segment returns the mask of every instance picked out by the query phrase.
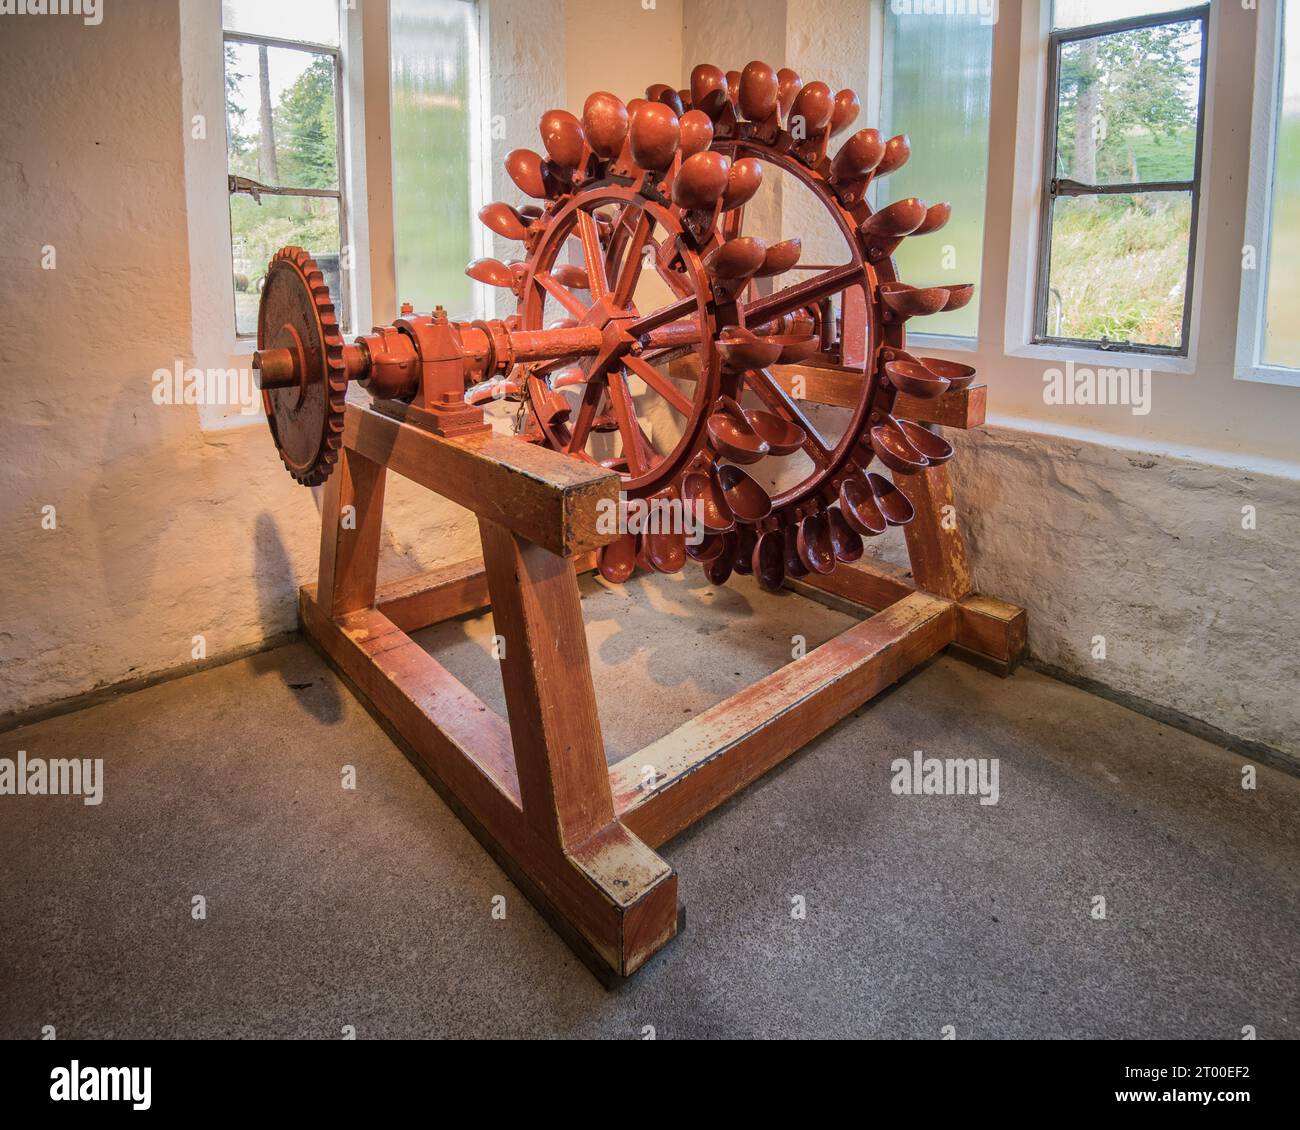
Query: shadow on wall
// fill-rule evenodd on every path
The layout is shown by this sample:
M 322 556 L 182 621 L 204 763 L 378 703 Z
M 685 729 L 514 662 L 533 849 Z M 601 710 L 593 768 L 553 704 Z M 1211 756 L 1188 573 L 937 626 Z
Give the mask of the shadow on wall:
M 286 609 L 296 609 L 297 581 L 294 566 L 271 513 L 261 512 L 256 519 L 254 543 L 254 581 L 257 591 L 263 630 L 268 639 L 293 628 L 294 619 L 286 623 Z M 292 669 L 285 669 L 266 651 L 251 656 L 252 667 L 260 674 L 280 666 L 280 677 L 288 687 L 296 692 L 296 699 L 306 713 L 319 723 L 334 724 L 342 720 L 343 706 L 337 683 L 332 679 L 298 683 Z

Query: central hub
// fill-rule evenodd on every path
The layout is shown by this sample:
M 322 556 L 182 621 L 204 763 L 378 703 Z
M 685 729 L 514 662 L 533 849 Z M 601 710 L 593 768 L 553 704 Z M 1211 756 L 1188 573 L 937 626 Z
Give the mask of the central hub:
M 640 341 L 628 333 L 626 327 L 637 319 L 635 313 L 615 305 L 611 296 L 606 295 L 594 302 L 579 324 L 599 328 L 602 332 L 602 343 L 587 374 L 589 381 L 604 375 L 618 364 L 621 357 L 628 352 L 639 353 L 641 349 Z

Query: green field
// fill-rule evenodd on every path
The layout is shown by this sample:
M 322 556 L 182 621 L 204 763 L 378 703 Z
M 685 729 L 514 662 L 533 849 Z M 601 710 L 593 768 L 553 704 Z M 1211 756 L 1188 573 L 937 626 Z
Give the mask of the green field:
M 1053 219 L 1046 328 L 1049 336 L 1174 347 L 1181 344 L 1191 213 L 1190 194 L 1184 191 L 1063 198 L 1057 200 Z M 1150 182 L 1191 178 L 1194 170 L 1195 131 L 1187 128 L 1172 136 L 1158 137 L 1139 127 L 1121 135 L 1108 138 L 1097 154 L 1098 180 L 1112 184 L 1135 178 Z M 1068 169 L 1068 155 L 1063 148 L 1062 158 Z
M 1052 235 L 1047 329 L 1049 336 L 1175 347 L 1180 344 L 1190 215 L 1190 195 L 1185 193 L 1152 194 L 1063 199 L 1057 202 Z

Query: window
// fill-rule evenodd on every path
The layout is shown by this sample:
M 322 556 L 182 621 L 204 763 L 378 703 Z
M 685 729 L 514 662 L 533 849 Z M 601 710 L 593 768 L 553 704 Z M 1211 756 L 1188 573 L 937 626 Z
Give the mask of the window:
M 464 274 L 467 261 L 488 253 L 486 231 L 475 216 L 482 203 L 483 147 L 478 126 L 481 95 L 476 5 L 466 0 L 390 0 L 390 60 L 395 267 L 398 298 L 425 312 L 440 303 L 455 317 L 481 316 L 475 305 L 474 285 Z
M 1190 9 L 1163 0 L 1055 0 L 1050 38 L 1042 223 L 1039 246 L 1034 341 L 1173 355 L 1187 354 L 1199 197 L 1208 5 Z
M 1300 385 L 1300 327 L 1294 314 L 1300 303 L 1300 274 L 1294 267 L 1300 252 L 1300 3 L 1290 0 L 1284 4 L 1261 6 L 1256 54 L 1256 86 L 1246 238 L 1242 256 L 1242 298 L 1239 319 L 1237 376 L 1246 379 Z
M 907 133 L 913 144 L 912 158 L 881 185 L 889 199 L 877 198 L 877 206 L 915 195 L 929 202 L 946 201 L 952 205 L 951 220 L 938 234 L 902 242 L 895 256 L 901 276 L 922 286 L 980 281 L 985 220 L 992 57 L 992 21 L 979 13 L 979 5 L 927 7 L 886 3 L 882 105 L 883 131 L 888 135 Z M 972 301 L 963 309 L 927 317 L 922 333 L 971 338 L 978 336 L 979 286 Z
M 289 243 L 307 248 L 321 269 L 337 306 L 340 326 L 348 326 L 348 288 L 343 283 L 346 214 L 341 137 L 341 94 L 340 13 L 338 0 L 285 0 L 271 5 L 262 0 L 223 0 L 228 177 L 236 333 L 241 337 L 255 336 L 260 288 L 268 260 L 277 249 Z

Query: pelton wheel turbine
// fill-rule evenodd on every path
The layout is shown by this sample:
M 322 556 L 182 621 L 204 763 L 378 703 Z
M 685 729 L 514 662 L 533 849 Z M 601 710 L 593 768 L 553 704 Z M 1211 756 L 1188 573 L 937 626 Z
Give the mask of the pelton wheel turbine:
M 517 311 L 503 322 L 449 323 L 464 351 L 465 403 L 517 400 L 519 438 L 615 469 L 630 499 L 679 500 L 698 508 L 706 533 L 701 543 L 688 545 L 684 533 L 624 534 L 601 551 L 600 572 L 620 582 L 640 567 L 674 573 L 692 556 L 715 584 L 740 571 L 773 590 L 787 577 L 826 572 L 863 554 L 863 539 L 912 519 L 911 503 L 872 463 L 906 475 L 952 457 L 944 438 L 893 413 L 898 393 L 927 399 L 972 381 L 972 367 L 906 353 L 904 326 L 908 318 L 959 308 L 971 299 L 972 285 L 916 288 L 898 280 L 891 255 L 905 237 L 935 232 L 947 222 L 950 207 L 907 198 L 873 212 L 865 197 L 871 183 L 902 166 L 911 154 L 908 138 L 859 129 L 829 155 L 830 138 L 849 129 L 860 111 L 856 95 L 753 61 L 738 73 L 697 65 L 688 91 L 657 84 L 626 105 L 607 91 L 590 95 L 580 116 L 554 109 L 540 119 L 543 154 L 519 148 L 506 157 L 506 172 L 531 203 L 490 203 L 478 215 L 494 233 L 521 246 L 517 260 L 477 259 L 466 270 L 472 279 L 513 292 Z M 771 167 L 806 186 L 848 249 L 834 266 L 801 266 L 799 239 L 772 241 L 746 229 L 746 210 Z M 825 438 L 772 368 L 797 362 L 834 367 L 858 392 L 839 438 Z M 402 337 L 389 326 L 344 351 L 343 368 L 376 396 L 411 399 L 416 387 L 395 377 Z M 310 370 L 297 384 L 310 390 L 320 368 L 301 344 L 291 364 L 282 349 L 268 358 L 269 381 Z M 259 333 L 275 333 L 264 314 L 273 293 L 268 281 Z M 283 424 L 274 416 L 272 426 L 283 452 Z

